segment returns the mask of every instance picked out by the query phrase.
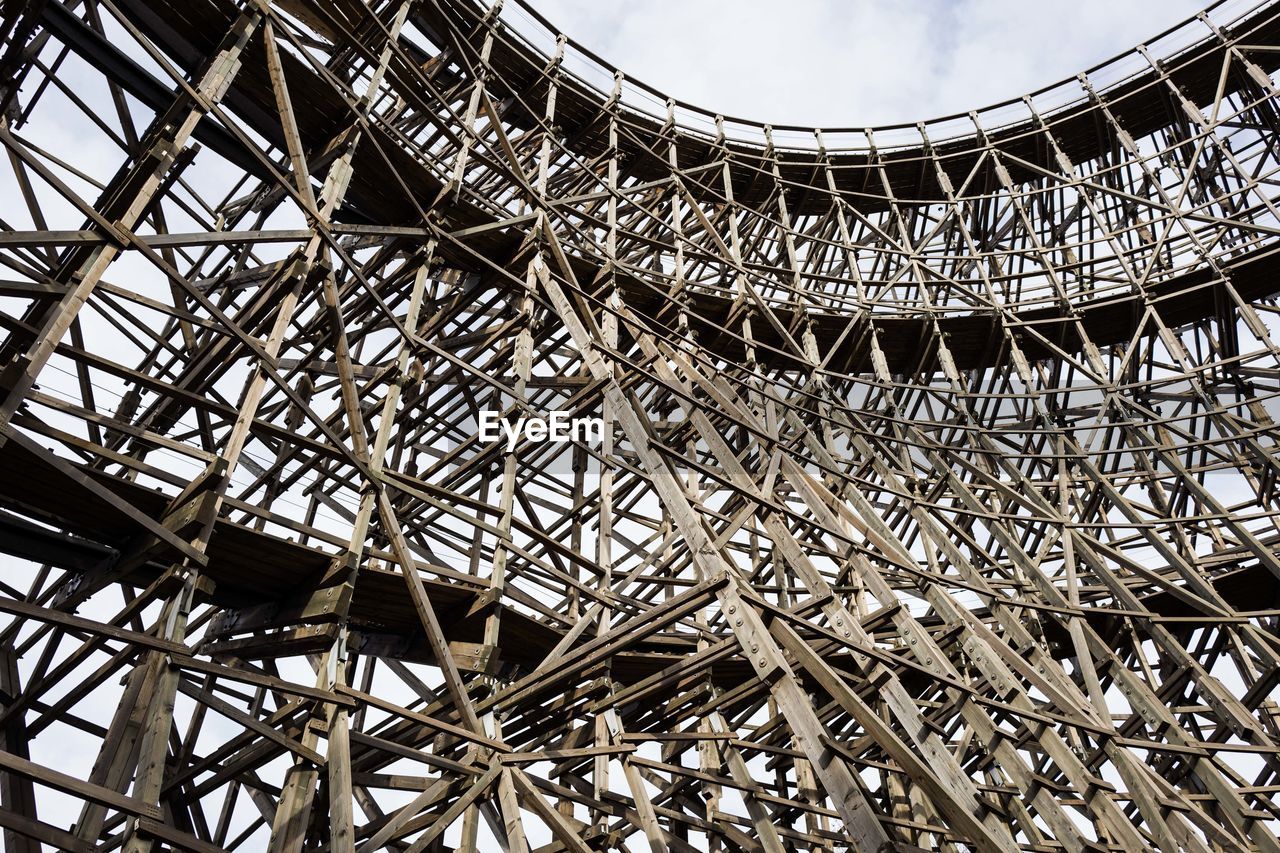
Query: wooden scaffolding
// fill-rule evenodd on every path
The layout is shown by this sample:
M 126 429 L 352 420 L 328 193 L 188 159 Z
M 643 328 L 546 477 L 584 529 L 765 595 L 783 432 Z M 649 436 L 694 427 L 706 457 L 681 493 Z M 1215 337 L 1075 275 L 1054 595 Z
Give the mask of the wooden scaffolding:
M 1280 5 L 1221 5 L 1070 81 L 991 108 L 914 125 L 870 129 L 777 127 L 706 113 L 625 76 L 516 0 L 7 0 L 0 22 L 0 544 L 0 820 L 6 850 L 535 851 L 1280 851 L 1280 91 Z M 559 413 L 604 423 L 598 441 L 482 440 L 479 421 L 491 411 L 511 421 Z

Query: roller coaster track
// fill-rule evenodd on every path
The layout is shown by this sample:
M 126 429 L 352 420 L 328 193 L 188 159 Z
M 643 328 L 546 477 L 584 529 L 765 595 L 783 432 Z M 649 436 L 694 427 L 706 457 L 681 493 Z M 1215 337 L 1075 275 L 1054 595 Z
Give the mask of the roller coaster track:
M 536 851 L 1280 850 L 1280 427 L 1280 93 L 1280 4 L 1223 3 L 1070 80 L 983 110 L 893 128 L 795 128 L 718 115 L 661 94 L 564 36 L 522 0 L 490 5 L 469 0 L 37 0 L 0 6 L 0 142 L 8 155 L 0 203 L 0 810 L 6 850 Z M 602 440 L 485 440 L 483 413 L 600 419 Z

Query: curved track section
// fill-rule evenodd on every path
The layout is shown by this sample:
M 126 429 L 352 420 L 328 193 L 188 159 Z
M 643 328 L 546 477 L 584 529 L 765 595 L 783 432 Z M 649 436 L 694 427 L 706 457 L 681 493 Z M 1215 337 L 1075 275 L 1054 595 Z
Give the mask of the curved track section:
M 707 113 L 649 89 L 565 38 L 522 3 L 174 0 L 47 1 L 3 7 L 0 142 L 9 154 L 0 201 L 0 765 L 0 821 L 7 850 L 611 850 L 1280 851 L 1280 527 L 1278 279 L 1280 272 L 1280 6 L 1223 4 L 1066 83 L 988 109 L 909 126 L 870 129 L 773 127 Z M 564 442 L 490 435 L 481 425 L 493 413 L 512 424 L 558 414 L 601 424 Z

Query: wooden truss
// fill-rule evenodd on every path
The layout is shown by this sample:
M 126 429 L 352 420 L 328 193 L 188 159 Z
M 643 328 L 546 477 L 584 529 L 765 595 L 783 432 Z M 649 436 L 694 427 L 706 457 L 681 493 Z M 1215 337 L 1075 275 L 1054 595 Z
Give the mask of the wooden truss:
M 769 127 L 705 113 L 652 91 L 568 40 L 518 0 L 20 0 L 0 6 L 0 141 L 7 155 L 0 214 L 0 819 L 7 851 L 171 850 L 1134 851 L 1280 851 L 1280 307 L 1280 5 L 1215 8 L 1075 80 L 987 110 L 913 126 L 860 130 Z M 603 418 L 603 440 L 575 443 L 480 441 L 478 419 L 488 412 Z

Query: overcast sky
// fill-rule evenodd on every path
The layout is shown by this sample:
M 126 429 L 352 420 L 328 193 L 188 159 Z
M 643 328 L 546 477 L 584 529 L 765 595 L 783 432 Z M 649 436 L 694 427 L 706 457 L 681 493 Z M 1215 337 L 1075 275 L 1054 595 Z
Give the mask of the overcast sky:
M 980 107 L 1041 88 L 1124 51 L 1197 13 L 1209 0 L 642 0 L 534 0 L 532 5 L 568 35 L 627 73 L 677 98 L 715 112 L 777 124 L 864 126 L 921 120 Z

